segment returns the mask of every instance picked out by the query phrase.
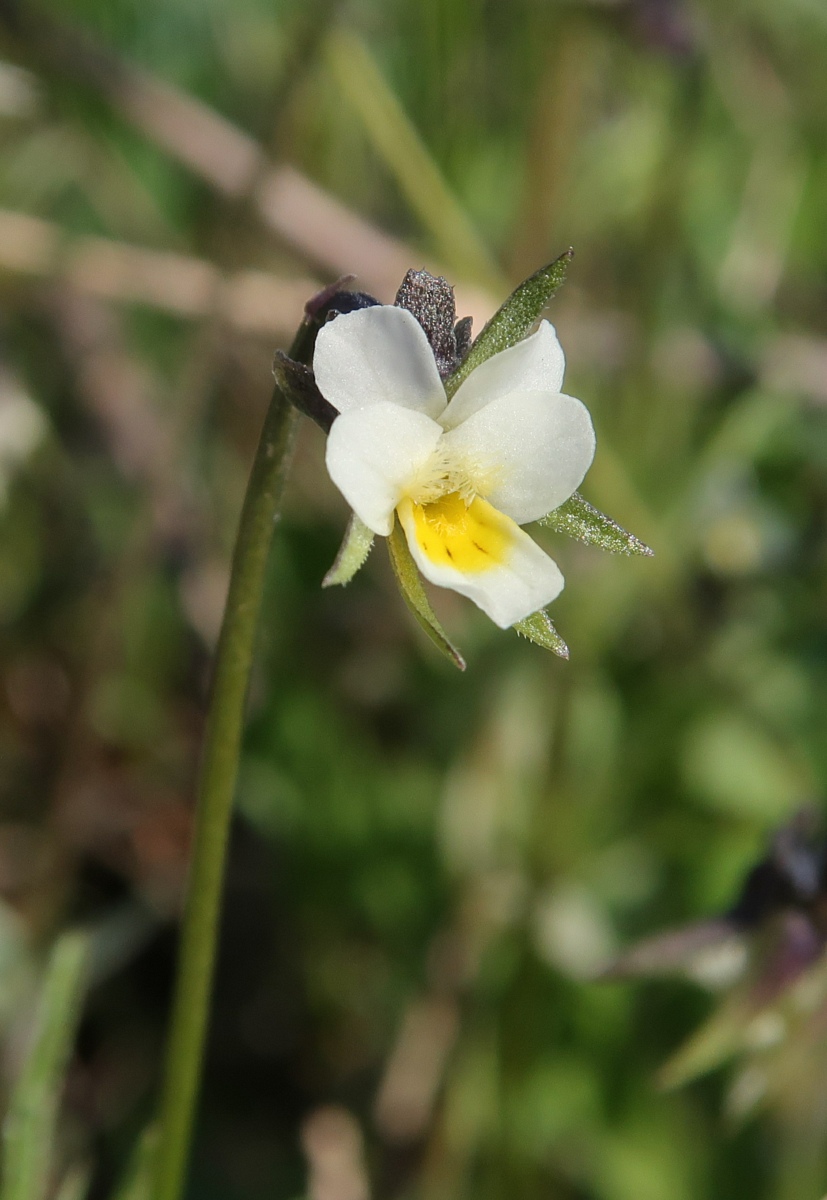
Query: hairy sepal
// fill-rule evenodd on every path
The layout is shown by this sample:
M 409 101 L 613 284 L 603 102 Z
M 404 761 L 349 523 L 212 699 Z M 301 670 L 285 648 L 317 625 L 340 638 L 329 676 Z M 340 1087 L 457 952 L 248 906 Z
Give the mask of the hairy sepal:
M 660 1069 L 656 1077 L 656 1083 L 662 1090 L 672 1090 L 682 1086 L 715 1069 L 745 1048 L 745 1033 L 756 1013 L 746 1004 L 742 992 L 736 992 L 701 1026 Z
M 316 423 L 325 433 L 329 433 L 332 424 L 338 415 L 337 411 L 322 394 L 315 382 L 312 370 L 302 363 L 292 359 L 281 351 L 277 351 L 274 358 L 272 370 L 278 386 L 288 401 L 297 409 Z
M 373 545 L 375 535 L 360 519 L 356 514 L 352 513 L 343 541 L 332 566 L 323 579 L 322 587 L 348 584 L 365 562 Z
M 545 610 L 540 610 L 512 626 L 517 633 L 538 645 L 551 651 L 559 657 L 568 660 L 570 656 L 569 648 L 557 631 L 548 614 Z
M 652 549 L 609 517 L 588 503 L 579 493 L 575 492 L 570 498 L 557 508 L 538 520 L 537 524 L 614 554 L 653 556 Z
M 420 625 L 436 646 L 458 669 L 465 670 L 466 664 L 462 656 L 449 640 L 436 617 L 427 598 L 418 569 L 411 555 L 403 529 L 397 519 L 388 540 L 389 555 L 396 579 L 406 604 Z
M 548 303 L 564 281 L 568 266 L 574 253 L 570 249 L 552 263 L 542 268 L 519 286 L 508 298 L 483 329 L 456 370 L 444 383 L 449 400 L 472 371 L 492 356 L 514 345 L 525 337 L 541 316 Z

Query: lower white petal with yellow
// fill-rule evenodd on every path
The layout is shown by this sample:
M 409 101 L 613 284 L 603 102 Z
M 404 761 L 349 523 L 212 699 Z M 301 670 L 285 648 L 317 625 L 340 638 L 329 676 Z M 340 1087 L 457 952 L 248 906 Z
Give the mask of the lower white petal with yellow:
M 469 505 L 457 491 L 429 504 L 419 505 L 406 498 L 401 501 L 397 510 L 412 556 L 423 575 L 433 584 L 451 589 L 471 599 L 501 628 L 507 628 L 542 608 L 558 596 L 565 584 L 558 566 L 517 524 L 478 496 Z

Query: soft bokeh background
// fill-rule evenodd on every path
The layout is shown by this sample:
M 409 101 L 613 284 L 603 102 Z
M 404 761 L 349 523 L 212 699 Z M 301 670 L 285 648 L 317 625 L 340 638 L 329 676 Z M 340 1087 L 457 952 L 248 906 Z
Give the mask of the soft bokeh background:
M 4 0 L 0 5 L 0 1016 L 4 1097 L 21 1071 L 50 944 L 76 921 L 93 922 L 96 962 L 64 1088 L 51 1168 L 66 1197 L 108 1197 L 152 1108 L 170 986 L 205 693 L 241 496 L 270 389 L 270 358 L 297 326 L 305 298 L 346 270 L 386 302 L 409 265 L 443 271 L 478 327 L 513 284 L 572 244 L 577 257 L 551 312 L 568 355 L 567 388 L 593 411 L 599 450 L 583 494 L 656 548 L 655 559 L 623 559 L 548 538 L 569 580 L 553 616 L 573 652 L 569 664 L 496 629 L 460 598 L 434 595 L 440 616 L 470 660 L 464 677 L 442 662 L 405 613 L 380 546 L 354 584 L 334 595 L 319 588 L 346 524 L 346 507 L 324 475 L 322 434 L 306 426 L 272 560 L 239 795 L 214 1020 L 191 1194 L 195 1199 L 426 1200 L 816 1200 L 827 1187 L 823 1141 L 795 1107 L 796 1084 L 744 1123 L 727 1114 L 728 1069 L 665 1095 L 654 1086 L 657 1068 L 711 1010 L 710 998 L 687 982 L 595 983 L 590 978 L 615 950 L 644 933 L 725 908 L 772 827 L 823 790 L 827 760 L 827 426 L 827 10 L 819 0 L 381 0 Z

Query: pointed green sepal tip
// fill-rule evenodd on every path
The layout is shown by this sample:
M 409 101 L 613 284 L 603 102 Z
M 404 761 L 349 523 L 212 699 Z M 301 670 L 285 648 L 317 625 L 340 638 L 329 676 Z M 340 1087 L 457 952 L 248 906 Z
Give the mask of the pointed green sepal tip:
M 568 660 L 570 656 L 569 648 L 557 631 L 546 611 L 541 610 L 516 623 L 512 627 L 519 635 L 526 638 L 536 644 L 551 651 L 559 657 Z
M 654 552 L 651 548 L 612 519 L 588 503 L 579 493 L 575 492 L 564 504 L 538 520 L 537 524 L 615 554 L 652 556 Z
M 333 564 L 322 581 L 322 587 L 326 588 L 335 585 L 347 585 L 364 564 L 373 545 L 375 535 L 353 512 L 340 548 Z
M 656 1076 L 656 1084 L 662 1090 L 674 1090 L 715 1069 L 742 1050 L 745 1043 L 745 1032 L 755 1014 L 755 1009 L 751 1010 L 740 993 L 736 993 L 697 1030 L 660 1069 Z
M 471 372 L 489 358 L 521 341 L 541 316 L 546 306 L 564 281 L 574 251 L 569 249 L 554 261 L 538 271 L 518 286 L 484 327 L 458 368 L 444 383 L 449 400 Z
M 406 604 L 422 628 L 440 651 L 460 670 L 466 670 L 466 663 L 459 651 L 451 643 L 434 614 L 423 587 L 419 572 L 412 557 L 401 525 L 396 521 L 388 540 L 389 555 L 396 579 Z

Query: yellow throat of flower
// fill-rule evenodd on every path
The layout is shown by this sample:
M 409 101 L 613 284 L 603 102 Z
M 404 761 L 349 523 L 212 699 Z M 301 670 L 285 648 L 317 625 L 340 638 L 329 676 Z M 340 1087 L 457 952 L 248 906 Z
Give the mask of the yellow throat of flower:
M 453 491 L 430 503 L 418 504 L 407 498 L 400 503 L 398 512 L 409 537 L 412 531 L 423 554 L 436 565 L 453 568 L 464 574 L 483 573 L 506 563 L 513 538 L 513 523 L 479 496 L 467 501 L 459 491 Z

